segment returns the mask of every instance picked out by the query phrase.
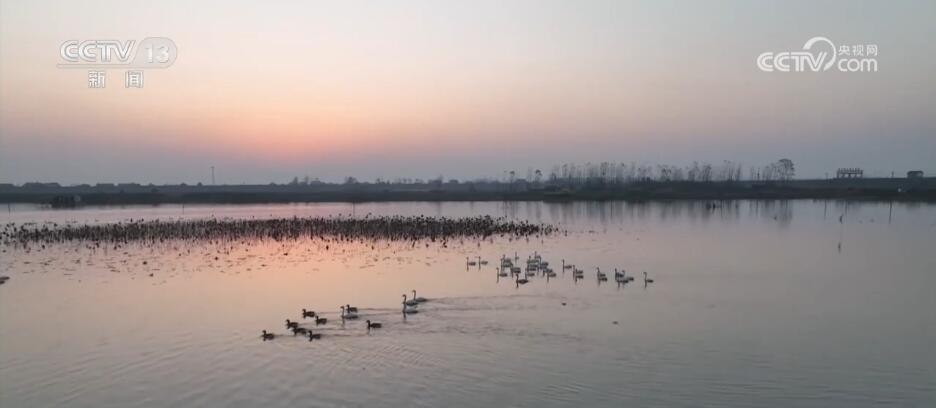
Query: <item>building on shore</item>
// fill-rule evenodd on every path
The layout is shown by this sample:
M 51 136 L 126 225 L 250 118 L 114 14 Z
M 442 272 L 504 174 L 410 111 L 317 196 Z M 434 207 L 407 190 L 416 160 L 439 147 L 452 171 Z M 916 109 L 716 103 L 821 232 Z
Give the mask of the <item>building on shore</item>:
M 859 168 L 839 168 L 836 172 L 836 179 L 846 179 L 863 178 L 863 170 Z

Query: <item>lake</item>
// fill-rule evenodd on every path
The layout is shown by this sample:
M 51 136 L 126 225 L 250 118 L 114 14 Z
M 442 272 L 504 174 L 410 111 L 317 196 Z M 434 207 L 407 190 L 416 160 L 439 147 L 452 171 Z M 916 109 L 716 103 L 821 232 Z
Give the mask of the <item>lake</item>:
M 0 223 L 111 223 L 130 219 L 243 218 L 310 216 L 424 215 L 453 217 L 485 215 L 557 225 L 563 233 L 528 239 L 453 240 L 445 243 L 282 241 L 132 243 L 121 247 L 92 249 L 80 242 L 26 248 L 0 245 L 0 273 L 12 278 L 0 287 L 0 407 L 177 407 L 181 406 L 458 407 L 646 406 L 805 407 L 936 406 L 936 204 L 793 200 L 708 202 L 703 201 L 542 203 L 538 202 L 319 204 L 224 206 L 135 206 L 53 210 L 21 205 L 2 209 Z M 527 285 L 496 274 L 502 255 L 522 263 L 535 254 L 550 263 L 557 277 L 531 276 Z M 428 299 L 415 315 L 403 316 L 401 299 L 413 290 Z M 313 342 L 285 330 L 284 319 L 297 320 L 323 337 Z M 597 281 L 597 267 L 612 276 L 616 267 L 637 279 L 626 285 Z M 360 319 L 341 322 L 338 307 L 349 303 L 360 308 Z M 302 308 L 316 311 L 329 321 L 320 327 L 299 315 Z M 563 261 L 585 270 L 581 280 L 560 266 Z M 364 319 L 382 323 L 383 328 L 367 331 Z M 261 329 L 278 335 L 271 341 L 260 340 Z M 643 271 L 655 282 L 644 285 Z M 480 257 L 487 265 L 468 265 Z

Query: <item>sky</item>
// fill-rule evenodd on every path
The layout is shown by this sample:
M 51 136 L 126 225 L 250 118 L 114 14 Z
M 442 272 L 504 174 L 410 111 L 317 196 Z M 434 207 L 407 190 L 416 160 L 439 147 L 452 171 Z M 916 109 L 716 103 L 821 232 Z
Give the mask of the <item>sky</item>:
M 787 157 L 795 162 L 798 177 L 822 177 L 840 167 L 862 167 L 868 175 L 885 176 L 919 168 L 936 176 L 936 2 L 930 1 L 431 1 L 84 1 L 0 0 L 0 183 L 51 181 L 67 184 L 106 182 L 176 183 L 209 182 L 214 165 L 218 184 L 283 182 L 306 175 L 324 180 L 443 176 L 449 178 L 501 177 L 506 170 L 549 169 L 556 163 L 612 162 L 683 165 L 727 160 L 760 166 Z M 145 70 L 143 88 L 125 88 L 124 69 L 108 69 L 105 89 L 89 89 L 87 69 L 58 69 L 60 45 L 67 40 L 141 40 L 147 37 L 168 37 L 178 46 L 178 58 L 170 68 Z M 762 52 L 801 51 L 805 42 L 824 35 L 837 45 L 875 44 L 879 48 L 877 72 L 762 72 L 755 61 Z

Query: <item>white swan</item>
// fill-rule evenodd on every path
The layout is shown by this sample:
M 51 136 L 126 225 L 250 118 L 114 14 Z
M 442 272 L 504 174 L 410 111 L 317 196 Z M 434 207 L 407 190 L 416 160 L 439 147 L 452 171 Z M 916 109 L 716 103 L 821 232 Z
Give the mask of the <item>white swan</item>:
M 415 314 L 419 312 L 419 310 L 414 307 L 408 307 L 408 306 L 404 301 L 402 308 L 402 312 L 404 315 L 409 314 Z
M 403 294 L 402 296 L 403 298 L 403 302 L 404 306 L 416 306 L 420 303 L 414 299 L 407 300 L 407 295 Z
M 600 281 L 605 281 L 607 280 L 607 276 L 606 274 L 601 272 L 600 269 L 601 268 L 597 268 L 597 279 Z
M 358 317 L 357 313 L 348 311 L 346 310 L 345 306 L 341 306 L 341 318 L 344 319 L 357 319 Z

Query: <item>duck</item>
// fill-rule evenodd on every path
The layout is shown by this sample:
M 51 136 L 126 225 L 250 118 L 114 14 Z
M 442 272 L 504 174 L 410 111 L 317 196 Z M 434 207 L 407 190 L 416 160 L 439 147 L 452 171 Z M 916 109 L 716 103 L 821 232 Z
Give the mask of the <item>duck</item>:
M 402 295 L 403 299 L 403 304 L 406 306 L 416 306 L 420 303 L 414 299 L 407 300 L 407 295 L 404 294 Z
M 301 314 L 303 319 L 308 318 L 315 317 L 315 312 L 313 311 L 307 311 L 304 307 Z
M 368 330 L 373 329 L 382 328 L 382 324 L 377 322 L 372 322 L 369 320 L 366 321 L 367 325 L 367 328 Z
M 298 322 L 293 322 L 288 319 L 286 319 L 286 328 L 289 329 L 297 328 L 298 326 Z
M 306 334 L 308 331 L 308 329 L 300 327 L 293 327 L 292 330 L 294 334 L 294 336 L 300 334 Z
M 275 334 L 271 333 L 269 333 L 265 330 L 263 330 L 261 336 L 261 337 L 264 341 L 268 340 L 272 340 L 275 338 Z
M 357 319 L 358 317 L 357 313 L 353 312 L 347 311 L 345 306 L 341 306 L 341 315 L 342 319 Z
M 314 315 L 315 324 L 318 325 L 326 324 L 328 320 L 327 318 L 324 318 L 317 315 Z
M 308 330 L 308 335 L 309 341 L 321 339 L 321 336 L 323 336 L 319 333 L 314 333 L 310 330 Z
M 413 299 L 412 300 L 418 303 L 422 303 L 427 301 L 427 299 L 423 297 L 417 297 L 416 292 L 415 290 L 412 290 L 413 295 Z

